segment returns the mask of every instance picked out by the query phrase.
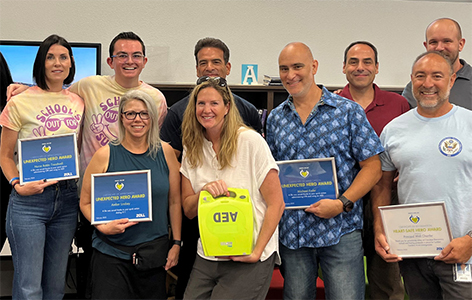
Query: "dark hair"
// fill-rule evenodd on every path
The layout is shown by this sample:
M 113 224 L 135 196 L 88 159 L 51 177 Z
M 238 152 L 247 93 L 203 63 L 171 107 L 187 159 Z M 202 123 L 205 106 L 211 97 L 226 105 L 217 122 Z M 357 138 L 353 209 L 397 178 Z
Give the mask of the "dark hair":
M 229 48 L 227 46 L 224 42 L 219 39 L 209 37 L 205 37 L 207 38 L 200 39 L 195 46 L 194 54 L 196 61 L 197 66 L 198 64 L 198 58 L 197 56 L 199 52 L 202 48 L 210 47 L 211 48 L 217 48 L 223 51 L 223 55 L 224 63 L 226 64 L 229 62 L 230 52 Z
M 63 83 L 66 84 L 70 84 L 74 80 L 75 72 L 75 63 L 73 58 L 72 49 L 69 43 L 63 38 L 55 34 L 53 34 L 46 38 L 41 44 L 38 51 L 34 62 L 33 69 L 33 78 L 39 87 L 44 90 L 50 90 L 46 82 L 45 65 L 47 54 L 51 46 L 57 44 L 64 47 L 68 50 L 71 62 L 71 67 L 69 71 L 69 74 Z
M 0 53 L 0 112 L 6 105 L 6 94 L 7 88 L 13 81 L 8 65 L 6 61 L 1 52 Z
M 376 48 L 372 43 L 365 41 L 354 41 L 356 42 L 352 42 L 345 50 L 344 55 L 344 63 L 346 63 L 347 58 L 347 54 L 350 49 L 354 46 L 358 44 L 361 44 L 369 46 L 374 52 L 374 56 L 375 64 L 379 63 L 378 62 L 378 53 Z
M 120 33 L 116 36 L 114 38 L 111 42 L 109 46 L 109 57 L 113 56 L 114 50 L 115 45 L 117 41 L 121 39 L 124 40 L 135 40 L 140 42 L 142 47 L 143 54 L 145 57 L 145 47 L 144 43 L 140 37 L 136 34 L 130 31 L 128 32 L 122 32 Z
M 449 67 L 449 75 L 452 75 L 454 72 L 453 65 L 450 59 L 442 53 L 438 51 L 428 51 L 430 52 L 425 52 L 419 55 L 415 60 L 412 66 L 412 72 L 416 63 L 421 59 L 426 56 L 431 55 L 437 55 L 443 58 L 446 62 Z

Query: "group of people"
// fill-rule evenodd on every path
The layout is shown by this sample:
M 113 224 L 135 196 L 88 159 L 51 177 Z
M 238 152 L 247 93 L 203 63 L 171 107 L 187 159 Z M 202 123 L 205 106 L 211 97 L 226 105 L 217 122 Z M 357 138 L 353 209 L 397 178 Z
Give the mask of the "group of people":
M 8 209 L 6 226 L 14 264 L 13 299 L 61 299 L 63 295 L 68 253 L 75 229 L 79 207 L 79 196 L 76 180 L 40 181 L 19 185 L 15 146 L 18 139 L 73 132 L 79 137 L 81 168 L 80 210 L 88 221 L 91 217 L 91 174 L 151 169 L 153 222 L 137 222 L 121 219 L 94 226 L 91 242 L 89 296 L 98 299 L 166 299 L 165 271 L 173 267 L 178 276 L 176 299 L 265 299 L 275 264 L 279 264 L 284 280 L 284 299 L 313 299 L 316 295 L 316 281 L 320 267 L 327 299 L 365 299 L 364 253 L 367 258 L 367 273 L 372 299 L 403 299 L 405 290 L 411 299 L 472 299 L 472 283 L 453 280 L 453 264 L 472 264 L 472 207 L 468 198 L 472 191 L 472 136 L 472 67 L 458 56 L 465 43 L 459 24 L 450 18 L 434 20 L 426 29 L 425 51 L 412 65 L 411 80 L 402 95 L 381 90 L 374 82 L 379 66 L 377 48 L 367 41 L 354 41 L 344 51 L 343 69 L 349 84 L 334 93 L 315 83 L 318 62 L 307 45 L 299 42 L 290 43 L 283 48 L 278 58 L 280 78 L 289 95 L 288 99 L 271 111 L 267 120 L 266 139 L 261 136 L 262 128 L 256 107 L 230 91 L 226 79 L 231 70 L 228 47 L 219 39 L 203 37 L 195 46 L 197 83 L 192 93 L 168 109 L 163 94 L 138 79 L 147 61 L 144 42 L 133 32 L 120 33 L 110 44 L 108 64 L 115 72 L 114 76 L 93 76 L 81 80 L 64 90 L 63 85 L 74 81 L 74 59 L 70 45 L 61 37 L 53 34 L 40 45 L 33 72 L 37 86 L 27 89 L 16 86 L 10 93 L 15 94 L 2 111 L 0 123 L 3 127 L 0 148 L 0 166 L 12 189 Z M 450 218 L 453 240 L 434 258 L 402 258 L 389 251 L 378 207 L 393 204 L 425 203 L 444 200 Z M 205 255 L 198 232 L 198 200 L 201 190 L 214 196 L 229 196 L 228 188 L 244 188 L 250 192 L 254 214 L 254 249 L 247 256 L 213 257 Z M 322 199 L 305 209 L 285 210 L 276 161 L 334 157 L 339 187 L 339 199 Z M 163 265 L 149 270 L 136 270 L 131 254 L 118 247 L 144 245 L 169 235 L 170 241 Z M 63 121 L 58 129 L 44 125 L 45 107 L 63 105 L 71 115 L 55 114 L 54 118 L 74 117 L 77 127 Z M 446 138 L 455 142 L 453 149 L 442 150 L 441 145 Z

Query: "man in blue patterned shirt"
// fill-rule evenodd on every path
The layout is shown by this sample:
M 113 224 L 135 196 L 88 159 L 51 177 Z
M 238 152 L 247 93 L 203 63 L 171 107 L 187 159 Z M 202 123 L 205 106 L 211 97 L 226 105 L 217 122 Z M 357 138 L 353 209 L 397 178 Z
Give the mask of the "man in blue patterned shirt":
M 314 80 L 318 65 L 309 48 L 304 43 L 291 43 L 286 46 L 279 55 L 279 71 L 281 80 L 285 88 L 290 94 L 289 98 L 270 113 L 267 123 L 267 140 L 276 161 L 330 157 L 335 157 L 340 197 L 336 199 L 322 199 L 304 210 L 300 209 L 286 210 L 279 224 L 280 236 L 280 252 L 282 260 L 281 270 L 284 277 L 284 299 L 314 299 L 316 295 L 316 282 L 319 264 L 322 270 L 327 299 L 364 299 L 365 284 L 361 230 L 363 225 L 362 202 L 361 198 L 377 183 L 381 176 L 381 166 L 378 154 L 384 150 L 375 132 L 369 123 L 361 106 L 352 101 L 331 93 L 324 86 L 317 86 Z

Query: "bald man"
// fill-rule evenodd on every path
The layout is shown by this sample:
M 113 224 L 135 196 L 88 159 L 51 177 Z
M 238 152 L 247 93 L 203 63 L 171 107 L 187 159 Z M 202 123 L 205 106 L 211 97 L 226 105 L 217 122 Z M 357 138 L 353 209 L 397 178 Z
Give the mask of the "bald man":
M 378 156 L 383 150 L 379 139 L 366 118 L 363 108 L 355 102 L 329 92 L 325 87 L 316 85 L 314 77 L 317 71 L 318 65 L 309 48 L 304 43 L 290 43 L 279 54 L 279 72 L 282 83 L 290 95 L 286 101 L 271 111 L 267 123 L 267 140 L 276 161 L 334 157 L 336 162 L 336 170 L 340 195 L 338 199 L 322 199 L 304 209 L 286 210 L 279 224 L 280 236 L 280 252 L 282 260 L 281 270 L 284 277 L 284 299 L 314 299 L 316 295 L 316 283 L 319 263 L 322 270 L 327 299 L 364 299 L 365 282 L 361 233 L 363 216 L 362 209 L 362 198 L 377 182 L 381 176 L 380 161 Z
M 449 97 L 450 102 L 459 106 L 472 110 L 472 67 L 464 60 L 459 58 L 459 54 L 462 50 L 465 44 L 465 40 L 462 36 L 462 31 L 459 23 L 452 19 L 446 18 L 442 18 L 436 20 L 429 24 L 426 30 L 424 46 L 428 52 L 433 51 L 438 51 L 448 58 L 453 66 L 453 70 L 456 74 L 456 78 Z M 410 81 L 405 88 L 402 94 L 408 101 L 411 107 L 416 107 L 417 103 L 412 92 L 412 85 Z

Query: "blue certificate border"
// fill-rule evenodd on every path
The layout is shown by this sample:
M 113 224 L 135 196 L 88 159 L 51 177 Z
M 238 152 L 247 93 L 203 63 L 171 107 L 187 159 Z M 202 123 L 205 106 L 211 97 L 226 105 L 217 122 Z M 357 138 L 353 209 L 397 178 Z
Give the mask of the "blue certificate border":
M 62 180 L 79 178 L 79 168 L 78 161 L 77 140 L 76 133 L 64 134 L 34 138 L 18 139 L 18 159 L 20 183 L 22 185 L 25 183 L 40 180 Z
M 99 173 L 101 174 L 91 174 L 91 224 L 97 224 L 106 223 L 118 219 L 127 218 L 131 221 L 152 221 L 152 211 L 151 172 L 150 170 L 137 170 L 139 171 Z
M 333 157 L 327 158 L 320 158 L 297 160 L 278 161 L 279 171 L 279 178 L 281 182 L 285 205 L 285 209 L 302 209 L 308 207 L 312 204 L 322 199 L 336 199 L 338 196 L 338 185 L 335 161 Z

